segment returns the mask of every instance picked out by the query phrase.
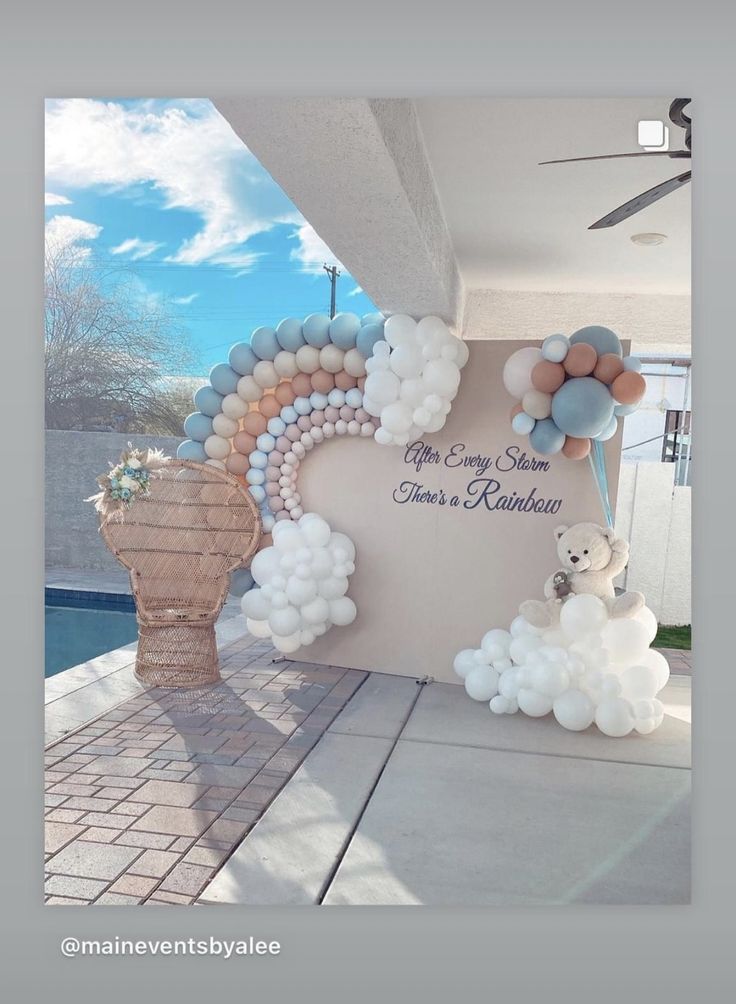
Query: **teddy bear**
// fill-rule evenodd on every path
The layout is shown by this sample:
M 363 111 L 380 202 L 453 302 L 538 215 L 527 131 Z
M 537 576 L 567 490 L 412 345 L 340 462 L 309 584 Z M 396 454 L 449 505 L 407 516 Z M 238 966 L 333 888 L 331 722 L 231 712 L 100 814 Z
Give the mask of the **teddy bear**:
M 550 627 L 558 622 L 561 605 L 569 595 L 591 594 L 599 597 L 607 606 L 611 617 L 632 617 L 644 606 L 645 598 L 640 592 L 627 591 L 617 596 L 612 581 L 627 565 L 629 553 L 629 543 L 615 536 L 613 529 L 601 527 L 593 523 L 579 523 L 570 527 L 563 525 L 554 530 L 558 556 L 563 567 L 549 577 L 543 589 L 547 601 L 528 600 L 521 604 L 519 612 L 529 623 L 538 628 Z

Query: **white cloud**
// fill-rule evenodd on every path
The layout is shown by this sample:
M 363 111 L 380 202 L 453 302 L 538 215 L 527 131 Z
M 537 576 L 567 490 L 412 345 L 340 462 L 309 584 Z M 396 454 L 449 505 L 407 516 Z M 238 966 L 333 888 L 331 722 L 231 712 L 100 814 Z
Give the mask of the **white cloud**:
M 110 249 L 112 254 L 128 254 L 133 261 L 147 257 L 159 248 L 164 246 L 163 243 L 152 241 L 144 241 L 137 237 L 126 239 L 120 244 Z
M 67 205 L 71 204 L 71 200 L 64 196 L 49 192 L 45 192 L 45 206 L 52 206 Z
M 188 295 L 179 297 L 174 297 L 172 300 L 173 303 L 179 305 L 187 305 L 191 304 L 194 300 L 200 296 L 200 292 L 195 292 Z
M 102 227 L 93 223 L 58 213 L 49 219 L 45 228 L 45 237 L 47 246 L 55 248 L 62 248 L 74 245 L 78 247 L 81 252 L 88 254 L 90 249 L 84 246 L 83 242 L 91 241 L 97 238 L 102 231 Z
M 353 297 L 358 295 L 363 292 L 363 288 L 361 286 L 357 285 L 348 293 L 348 297 Z
M 324 264 L 335 265 L 344 272 L 344 266 L 337 260 L 323 240 L 319 236 L 310 224 L 304 222 L 292 235 L 298 242 L 298 246 L 291 251 L 289 258 L 302 262 L 304 266 L 304 271 L 316 273 L 321 273 Z
M 302 217 L 209 101 L 139 102 L 131 105 L 87 99 L 64 99 L 47 102 L 46 121 L 46 167 L 49 184 L 69 189 L 99 186 L 111 190 L 148 186 L 160 193 L 166 207 L 189 211 L 201 220 L 201 227 L 181 244 L 169 260 L 184 263 L 216 262 L 242 268 L 252 264 L 252 256 L 243 252 L 242 245 L 252 237 L 271 228 L 276 223 L 303 223 Z

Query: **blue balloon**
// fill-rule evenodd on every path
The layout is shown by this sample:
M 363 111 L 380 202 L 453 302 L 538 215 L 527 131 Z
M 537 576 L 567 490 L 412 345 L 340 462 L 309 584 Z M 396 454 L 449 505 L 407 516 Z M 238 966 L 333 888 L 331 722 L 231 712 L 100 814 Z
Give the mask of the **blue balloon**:
M 529 435 L 535 426 L 535 419 L 523 411 L 516 414 L 512 420 L 511 424 L 514 432 L 520 435 Z
M 638 404 L 630 404 L 626 405 L 622 404 L 614 406 L 614 415 L 618 417 L 624 417 L 629 415 L 636 411 L 639 405 Z
M 591 345 L 596 351 L 599 356 L 607 353 L 611 353 L 621 357 L 623 353 L 622 345 L 617 335 L 607 327 L 592 325 L 577 330 L 570 338 L 570 344 L 576 344 L 582 342 Z
M 274 329 L 269 327 L 262 326 L 255 330 L 251 337 L 251 347 L 260 360 L 273 360 L 281 349 Z
M 315 313 L 308 316 L 303 323 L 302 329 L 305 340 L 310 345 L 319 348 L 326 346 L 330 340 L 330 319 L 326 314 Z
M 275 437 L 267 432 L 261 434 L 257 437 L 256 444 L 258 450 L 267 454 L 268 453 L 275 448 Z
M 277 437 L 283 434 L 286 428 L 286 424 L 281 417 L 277 416 L 268 420 L 267 429 L 272 436 Z
M 268 458 L 266 453 L 261 450 L 257 449 L 249 454 L 249 461 L 251 469 L 255 469 L 264 470 L 268 465 Z
M 361 317 L 361 326 L 364 326 L 368 324 L 378 324 L 382 326 L 385 322 L 385 316 L 380 312 L 374 312 L 372 313 L 367 313 Z
M 253 499 L 259 506 L 266 501 L 266 493 L 262 485 L 251 485 L 248 489 Z
M 262 485 L 265 481 L 265 473 L 263 469 L 252 467 L 250 467 L 245 476 L 247 482 L 251 485 Z
M 251 347 L 249 343 L 241 342 L 232 346 L 229 353 L 229 362 L 231 367 L 238 373 L 242 375 L 250 375 L 259 359 Z
M 201 443 L 190 440 L 184 440 L 177 448 L 177 457 L 181 460 L 204 463 L 208 458 Z
M 640 358 L 630 355 L 624 357 L 623 360 L 624 370 L 632 371 L 641 373 L 642 365 Z
M 569 349 L 570 341 L 564 334 L 555 334 L 548 336 L 543 342 L 541 348 L 543 359 L 554 362 L 562 362 L 565 358 Z
M 530 446 L 538 453 L 545 455 L 552 455 L 561 451 L 565 441 L 565 435 L 552 419 L 547 418 L 536 422 L 529 436 Z
M 280 415 L 281 419 L 288 425 L 295 423 L 298 419 L 299 415 L 293 406 L 289 405 L 282 408 Z
M 250 569 L 244 568 L 234 570 L 231 575 L 229 593 L 235 597 L 240 598 L 254 586 L 255 582 Z
M 228 364 L 222 363 L 212 367 L 209 375 L 209 379 L 212 386 L 217 392 L 223 395 L 234 393 L 237 391 L 237 386 L 240 375 Z
M 194 404 L 198 411 L 212 418 L 220 413 L 223 396 L 215 390 L 211 386 L 207 385 L 198 389 L 193 396 Z
M 183 423 L 184 432 L 189 439 L 202 443 L 213 433 L 213 423 L 212 418 L 205 415 L 200 412 L 195 412 L 187 416 Z
M 308 397 L 297 397 L 293 403 L 293 408 L 296 412 L 298 416 L 305 416 L 310 414 L 313 409 L 313 407 Z
M 294 353 L 305 344 L 305 340 L 302 329 L 302 322 L 296 318 L 286 318 L 280 322 L 276 329 L 276 336 L 280 346 L 284 350 Z
M 613 414 L 614 401 L 605 385 L 593 377 L 580 377 L 568 380 L 554 393 L 552 400 L 552 417 L 558 428 L 567 435 L 579 438 L 596 437 L 610 421 Z
M 615 413 L 608 424 L 595 438 L 597 441 L 604 442 L 610 439 L 616 434 L 618 427 L 618 421 Z
M 330 341 L 338 347 L 344 350 L 348 350 L 356 346 L 356 339 L 361 327 L 360 320 L 358 316 L 352 313 L 344 312 L 336 315 L 331 322 L 329 328 Z
M 357 335 L 356 342 L 356 347 L 365 360 L 372 355 L 374 346 L 378 341 L 383 340 L 384 334 L 383 326 L 375 323 L 371 323 L 362 327 Z

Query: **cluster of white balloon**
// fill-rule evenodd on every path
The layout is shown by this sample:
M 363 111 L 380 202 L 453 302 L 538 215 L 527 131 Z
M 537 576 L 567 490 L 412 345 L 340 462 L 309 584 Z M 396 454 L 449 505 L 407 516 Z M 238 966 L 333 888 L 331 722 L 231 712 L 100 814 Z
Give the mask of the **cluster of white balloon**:
M 606 736 L 623 737 L 634 731 L 645 736 L 661 726 L 665 711 L 657 695 L 669 679 L 669 666 L 663 655 L 650 647 L 657 630 L 656 616 L 646 606 L 631 618 L 610 618 L 606 605 L 594 595 L 572 596 L 562 604 L 559 626 L 541 631 L 518 615 L 508 630 L 492 629 L 483 636 L 480 648 L 460 651 L 453 662 L 456 674 L 464 680 L 466 692 L 476 701 L 490 702 L 491 711 L 498 714 L 521 712 L 536 718 L 552 713 L 559 724 L 570 731 L 583 731 L 594 723 Z
M 367 413 L 380 419 L 380 426 L 373 434 L 379 444 L 404 446 L 425 434 L 439 431 L 444 425 L 460 384 L 460 371 L 469 358 L 467 344 L 454 337 L 440 318 L 429 316 L 417 321 L 407 315 L 394 315 L 385 320 L 384 340 L 374 343 L 372 356 L 364 364 L 367 373 L 362 404 Z
M 346 626 L 355 619 L 357 611 L 353 600 L 346 595 L 350 576 L 354 570 L 355 546 L 345 534 L 333 532 L 327 522 L 317 514 L 307 512 L 297 521 L 283 521 L 276 523 L 273 529 L 273 545 L 258 552 L 252 561 L 251 572 L 258 586 L 245 593 L 241 602 L 249 632 L 258 638 L 270 638 L 274 646 L 283 653 L 292 653 L 302 646 L 306 646 L 325 633 L 331 625 Z

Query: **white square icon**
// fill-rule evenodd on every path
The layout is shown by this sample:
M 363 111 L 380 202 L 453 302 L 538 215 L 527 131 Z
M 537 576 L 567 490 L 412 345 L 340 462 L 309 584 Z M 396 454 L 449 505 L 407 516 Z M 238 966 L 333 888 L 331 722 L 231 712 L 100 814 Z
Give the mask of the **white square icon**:
M 666 125 L 660 120 L 639 120 L 637 129 L 638 143 L 644 150 L 666 150 L 668 147 L 669 131 Z

